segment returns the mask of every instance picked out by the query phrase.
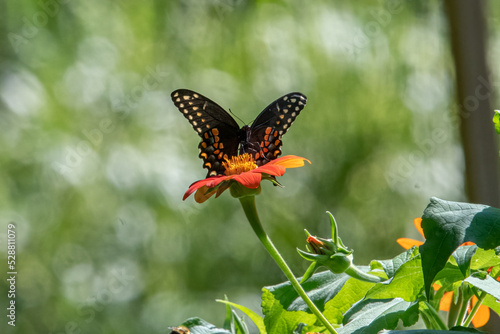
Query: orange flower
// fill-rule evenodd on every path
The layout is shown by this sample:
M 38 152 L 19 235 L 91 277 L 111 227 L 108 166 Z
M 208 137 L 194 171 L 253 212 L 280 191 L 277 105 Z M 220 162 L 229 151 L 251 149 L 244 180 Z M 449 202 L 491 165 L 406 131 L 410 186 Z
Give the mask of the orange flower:
M 414 246 L 419 246 L 423 244 L 425 242 L 416 240 L 409 238 L 397 238 L 397 243 L 401 246 L 406 249 L 409 249 Z M 422 237 L 425 238 L 422 227 L 421 228 L 422 218 L 419 217 L 414 219 L 414 223 L 415 227 Z M 460 246 L 471 245 L 475 245 L 473 244 L 475 243 L 467 241 L 469 242 L 465 242 Z
M 489 320 L 490 312 L 489 308 L 487 306 L 481 305 L 475 315 L 472 321 L 473 324 L 476 328 L 484 326 Z M 440 302 L 439 310 L 444 311 L 449 311 L 453 297 L 453 291 L 449 291 L 445 292 Z M 397 243 L 405 249 L 409 249 L 414 246 L 421 246 L 424 242 L 408 238 L 397 238 Z M 414 218 L 414 224 L 420 235 L 425 238 L 421 225 L 422 221 L 422 218 Z M 477 298 L 474 296 L 471 301 L 471 305 L 469 305 L 468 313 L 470 312 L 473 305 L 477 302 Z M 439 284 L 434 284 L 433 287 L 436 292 L 441 287 Z M 460 246 L 469 245 L 474 245 L 474 242 L 465 242 Z
M 225 171 L 225 175 L 214 176 L 194 182 L 185 193 L 183 199 L 184 200 L 196 191 L 195 198 L 196 202 L 202 203 L 215 194 L 217 197 L 233 185 L 239 184 L 248 189 L 252 189 L 258 191 L 254 194 L 258 194 L 260 183 L 264 178 L 275 182 L 274 178 L 285 174 L 287 168 L 294 168 L 304 166 L 304 161 L 311 162 L 301 157 L 290 155 L 281 157 L 271 161 L 263 166 L 258 167 L 250 154 L 244 152 L 244 154 L 232 157 L 231 160 L 227 159 L 223 164 Z
M 409 249 L 414 246 L 419 246 L 423 244 L 424 242 L 408 238 L 399 238 L 398 240 L 397 238 L 397 243 L 401 246 L 406 249 Z M 421 226 L 422 218 L 415 218 L 414 220 L 414 224 L 417 230 L 420 234 L 421 236 L 425 238 L 423 232 L 423 230 Z

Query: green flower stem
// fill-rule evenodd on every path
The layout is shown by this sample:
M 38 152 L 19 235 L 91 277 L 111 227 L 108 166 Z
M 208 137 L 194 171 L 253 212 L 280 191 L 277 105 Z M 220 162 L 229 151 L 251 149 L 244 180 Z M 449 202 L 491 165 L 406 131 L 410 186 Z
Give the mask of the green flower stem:
M 471 310 L 471 311 L 468 316 L 465 320 L 463 324 L 464 327 L 468 327 L 470 324 L 473 318 L 477 312 L 483 301 L 487 295 L 487 293 L 483 291 L 482 291 L 479 296 L 478 300 L 474 305 Z
M 463 290 L 464 287 L 462 283 L 462 286 L 458 289 L 459 299 L 461 301 L 461 305 L 459 311 L 456 321 L 456 326 L 461 326 L 463 323 L 465 317 L 466 311 L 468 307 L 468 303 L 466 298 L 464 298 L 465 294 Z
M 428 329 L 444 330 L 448 329 L 440 317 L 438 313 L 428 302 L 424 301 L 419 303 L 419 309 L 423 317 L 425 322 Z
M 345 273 L 352 277 L 363 281 L 375 283 L 381 282 L 386 280 L 384 278 L 366 273 L 362 271 L 353 264 L 351 264 L 345 271 Z
M 258 238 L 286 276 L 298 294 L 299 294 L 309 307 L 309 308 L 324 325 L 328 329 L 331 334 L 337 334 L 334 328 L 311 300 L 295 277 L 285 261 L 274 245 L 269 237 L 265 232 L 261 224 L 256 208 L 254 195 L 239 198 L 246 216 Z
M 458 296 L 456 303 L 454 302 L 455 298 L 452 298 L 452 300 L 449 311 L 448 312 L 448 319 L 447 323 L 449 328 L 451 328 L 455 326 L 457 326 L 459 313 L 462 309 L 462 305 L 463 301 L 462 294 L 459 293 Z

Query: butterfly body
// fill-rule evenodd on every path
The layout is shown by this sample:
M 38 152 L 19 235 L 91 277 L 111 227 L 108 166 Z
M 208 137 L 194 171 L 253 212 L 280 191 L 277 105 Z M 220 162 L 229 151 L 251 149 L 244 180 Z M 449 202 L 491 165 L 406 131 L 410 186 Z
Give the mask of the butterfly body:
M 207 177 L 224 174 L 223 161 L 239 154 L 248 153 L 252 155 L 258 166 L 263 165 L 281 155 L 282 138 L 306 104 L 306 97 L 300 93 L 292 93 L 285 95 L 273 102 L 261 112 L 250 126 L 246 125 L 240 128 L 236 121 L 221 107 L 211 100 L 198 93 L 184 89 L 179 89 L 171 93 L 172 101 L 188 120 L 194 129 L 202 139 L 199 145 L 199 156 L 203 161 L 203 167 L 208 169 Z

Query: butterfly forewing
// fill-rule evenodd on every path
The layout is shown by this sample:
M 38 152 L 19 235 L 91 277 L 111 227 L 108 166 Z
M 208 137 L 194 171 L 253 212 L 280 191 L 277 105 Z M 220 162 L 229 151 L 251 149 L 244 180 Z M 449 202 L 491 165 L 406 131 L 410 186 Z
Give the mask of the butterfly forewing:
M 184 89 L 178 89 L 171 94 L 172 99 L 177 108 L 183 113 L 202 140 L 199 145 L 200 157 L 203 161 L 203 167 L 209 170 L 206 177 L 225 173 L 222 164 L 226 158 L 238 155 L 238 148 L 241 144 L 240 153 L 248 153 L 252 155 L 259 166 L 277 158 L 281 154 L 282 138 L 306 104 L 306 96 L 300 93 L 292 93 L 285 95 L 273 102 L 259 114 L 251 126 L 244 126 L 241 130 L 233 118 L 221 107 L 211 100 L 198 93 Z
M 194 130 L 198 133 L 202 140 L 199 145 L 199 156 L 203 161 L 203 167 L 209 170 L 206 177 L 225 173 L 222 164 L 225 158 L 229 158 L 236 155 L 239 143 L 238 134 L 240 130 L 238 125 L 234 119 L 221 107 L 213 101 L 198 93 L 184 89 L 173 91 L 171 97 L 176 106 L 188 120 L 192 126 Z
M 247 147 L 246 151 L 253 154 L 258 165 L 263 165 L 281 155 L 282 137 L 288 130 L 295 119 L 300 113 L 305 106 L 307 100 L 305 95 L 296 92 L 285 95 L 273 102 L 261 112 L 255 120 L 249 130 Z

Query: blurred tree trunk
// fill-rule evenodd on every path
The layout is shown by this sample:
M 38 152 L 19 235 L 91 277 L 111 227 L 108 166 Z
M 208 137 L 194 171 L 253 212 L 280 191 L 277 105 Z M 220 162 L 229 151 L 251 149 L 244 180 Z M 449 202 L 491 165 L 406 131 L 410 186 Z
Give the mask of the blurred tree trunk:
M 498 207 L 500 203 L 500 195 L 498 171 L 498 151 L 496 135 L 492 121 L 493 113 L 490 101 L 492 97 L 493 89 L 486 63 L 486 22 L 484 14 L 485 1 L 449 0 L 445 2 L 448 18 L 451 44 L 454 57 L 456 73 L 457 102 L 459 115 L 461 136 L 465 159 L 465 177 L 466 191 L 470 202 L 492 205 Z
M 498 171 L 498 151 L 496 134 L 492 122 L 493 112 L 490 101 L 492 99 L 493 87 L 488 70 L 486 52 L 486 21 L 484 15 L 487 1 L 479 0 L 475 1 L 461 0 L 446 0 L 445 3 L 448 19 L 452 50 L 454 57 L 456 74 L 457 102 L 459 115 L 461 136 L 465 159 L 465 166 L 466 190 L 470 202 L 486 204 L 498 207 L 500 203 L 500 195 Z M 492 317 L 487 325 L 481 329 L 492 332 L 500 327 L 499 317 L 492 312 Z

